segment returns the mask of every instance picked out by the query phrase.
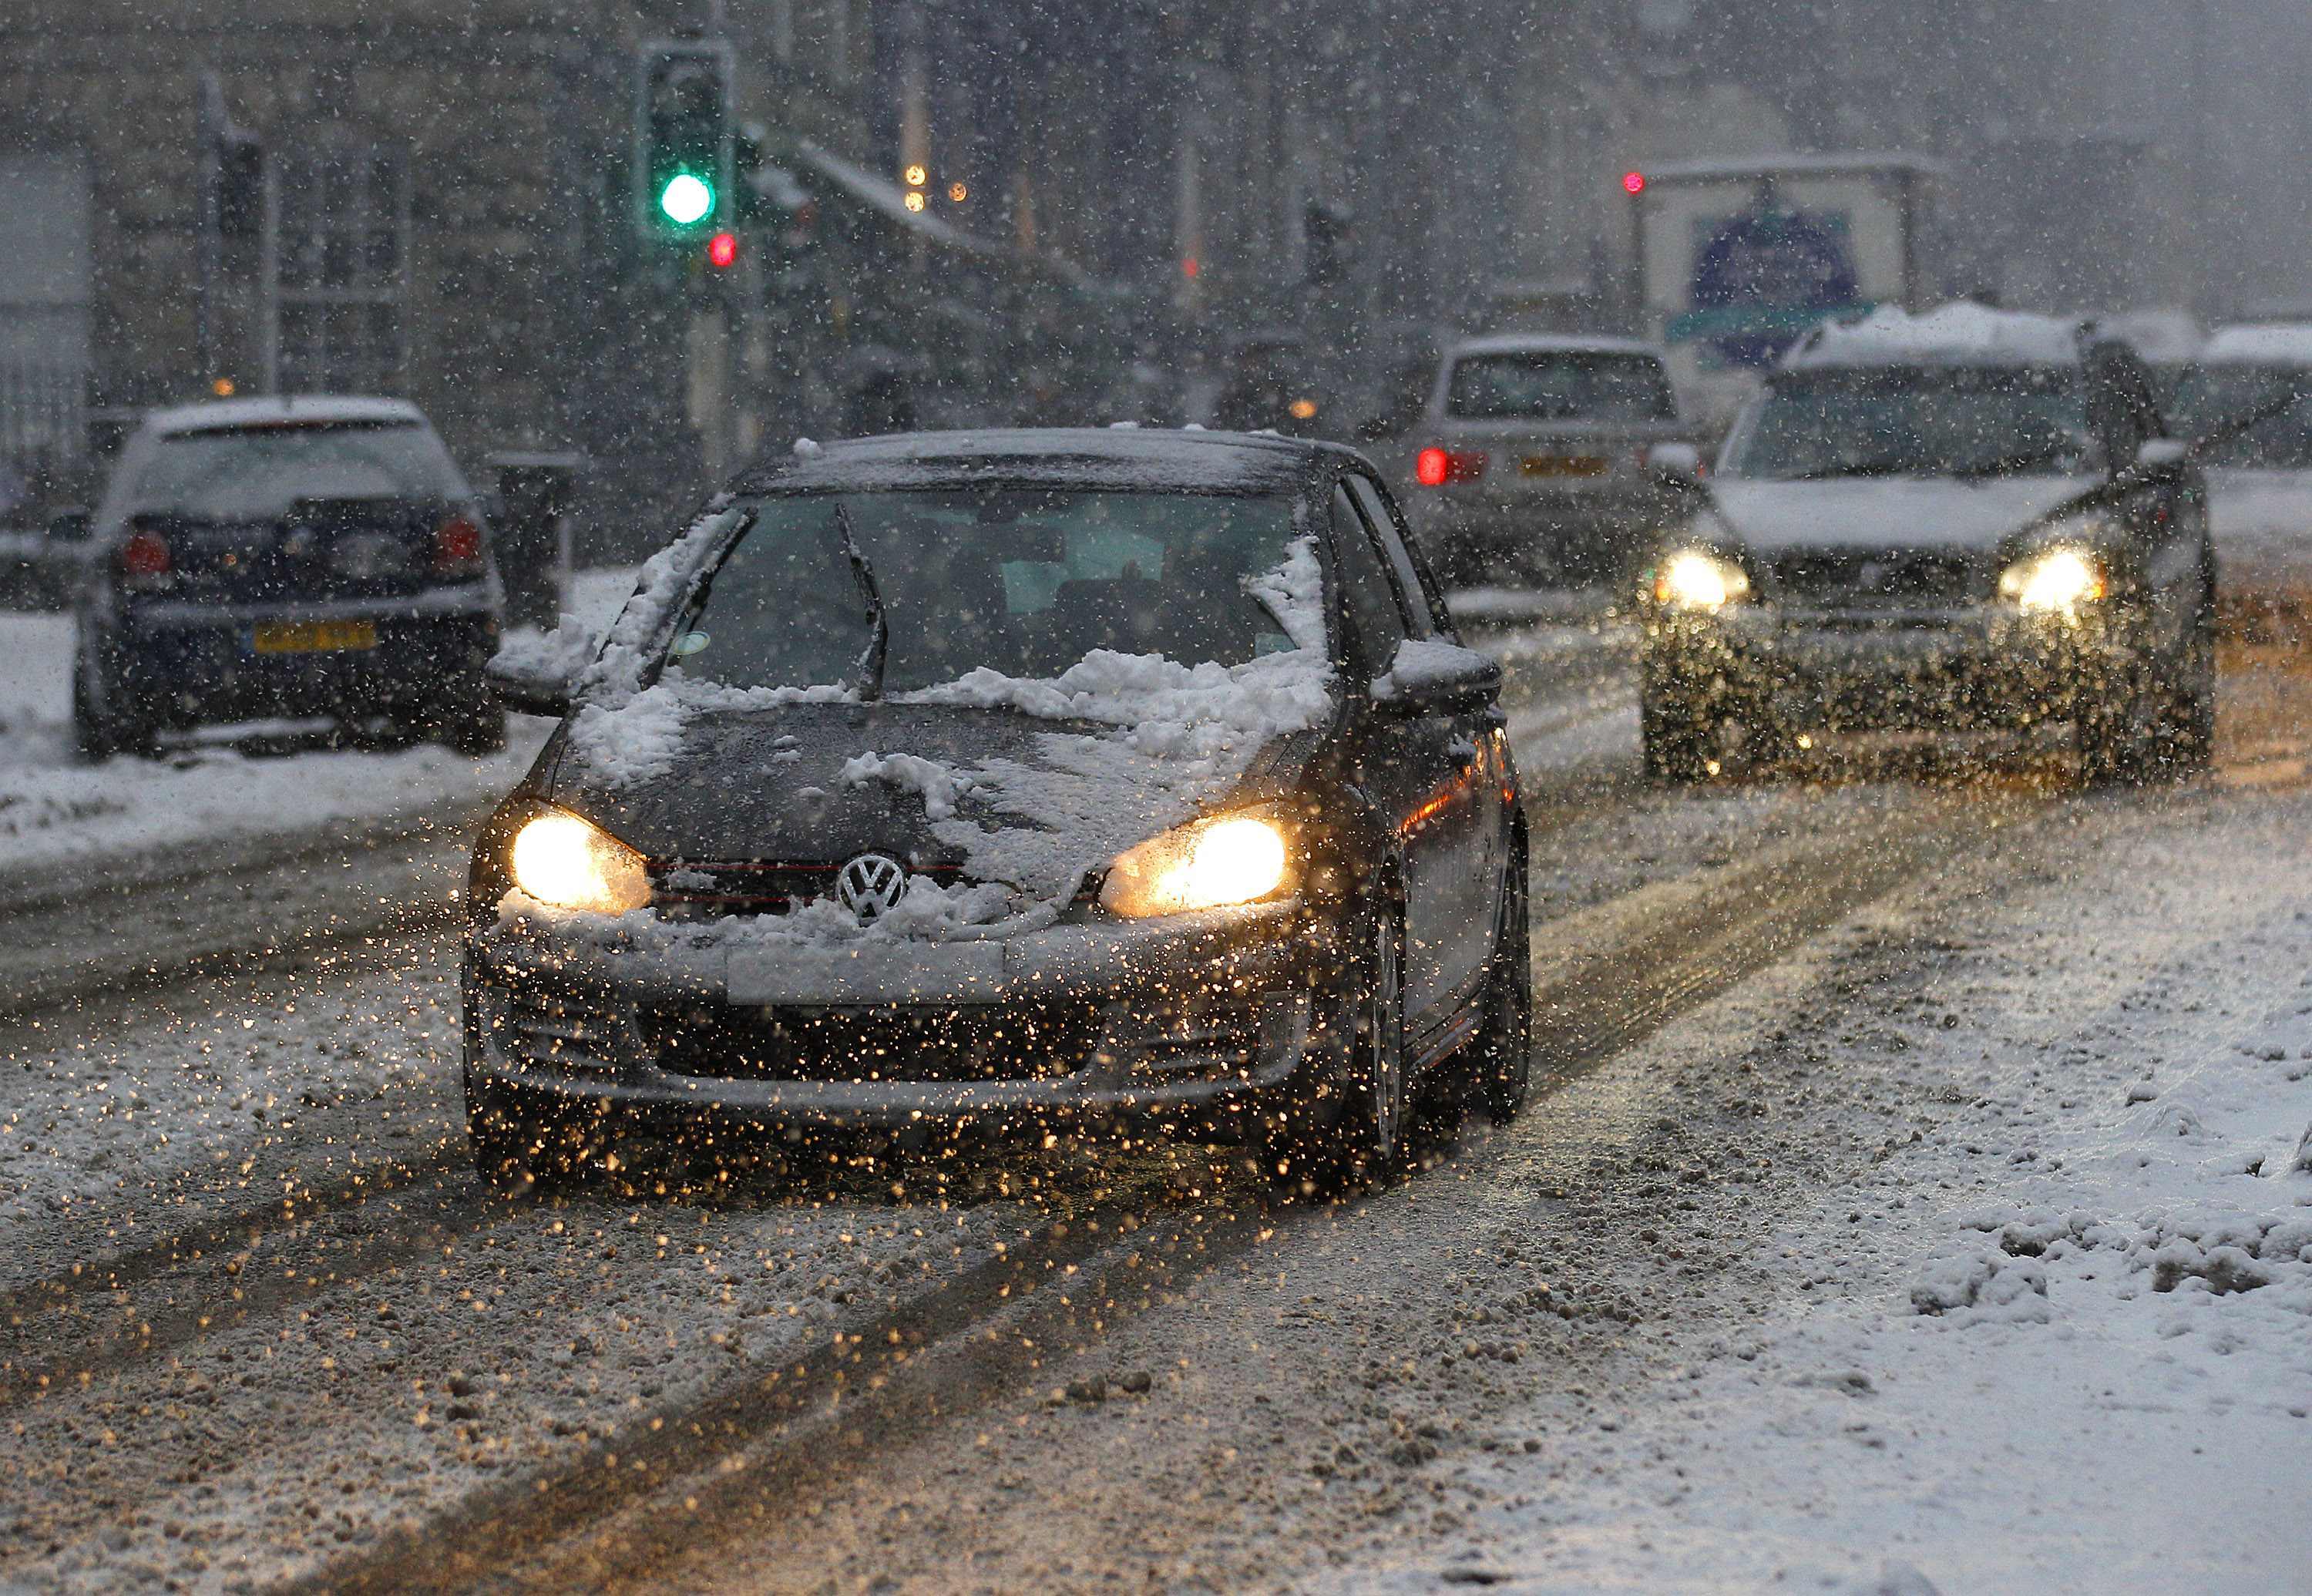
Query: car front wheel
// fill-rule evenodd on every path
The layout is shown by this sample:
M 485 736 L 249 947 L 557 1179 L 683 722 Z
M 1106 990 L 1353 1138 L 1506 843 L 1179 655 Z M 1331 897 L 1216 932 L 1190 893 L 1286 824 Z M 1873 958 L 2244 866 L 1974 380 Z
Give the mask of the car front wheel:
M 1506 1124 L 1522 1109 L 1529 1091 L 1532 1017 L 1529 895 L 1526 847 L 1520 836 L 1513 852 L 1502 892 L 1498 927 L 1488 970 L 1481 1029 L 1471 1046 L 1470 1101 L 1496 1123 Z
M 1259 1136 L 1265 1173 L 1281 1186 L 1311 1196 L 1362 1181 L 1383 1179 L 1401 1167 L 1406 1148 L 1410 1098 L 1403 1022 L 1403 922 L 1394 900 L 1382 898 L 1359 931 L 1359 952 L 1350 978 L 1320 1002 L 1299 1083 L 1286 1100 L 1264 1115 Z
M 1717 723 L 1699 693 L 1649 671 L 1641 688 L 1641 732 L 1647 775 L 1658 780 L 1677 784 L 1696 784 L 1707 778 L 1714 749 Z

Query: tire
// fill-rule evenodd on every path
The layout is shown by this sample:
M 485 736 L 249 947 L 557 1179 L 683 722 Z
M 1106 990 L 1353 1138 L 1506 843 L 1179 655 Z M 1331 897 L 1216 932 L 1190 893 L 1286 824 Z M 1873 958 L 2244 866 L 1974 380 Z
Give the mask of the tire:
M 2166 765 L 2170 775 L 2184 777 L 2205 772 L 2212 764 L 2216 708 L 2215 622 L 2211 606 L 2197 617 L 2177 683 L 2173 692 L 2167 727 Z
M 1679 689 L 1648 671 L 1641 686 L 1641 731 L 1646 772 L 1655 780 L 1679 785 L 1696 785 L 1708 778 L 1716 724 L 1699 697 L 1689 689 Z
M 90 690 L 90 674 L 96 667 L 84 668 L 77 659 L 74 667 L 71 706 L 75 751 L 83 759 L 96 763 L 120 752 L 146 756 L 155 751 L 154 730 L 145 723 L 127 722 L 97 705 Z
M 507 715 L 484 681 L 473 679 L 462 681 L 436 697 L 423 721 L 423 734 L 460 754 L 478 757 L 498 752 L 507 745 Z
M 1323 998 L 1299 1081 L 1289 1097 L 1263 1115 L 1257 1136 L 1265 1176 L 1286 1190 L 1314 1196 L 1386 1178 L 1404 1168 L 1411 1138 L 1412 1104 L 1404 1041 L 1402 915 L 1392 896 L 1382 897 L 1357 931 L 1357 961 L 1345 986 Z
M 2162 706 L 2146 681 L 2146 662 L 2141 656 L 2130 660 L 2110 692 L 2081 705 L 2075 715 L 2074 733 L 2083 785 L 2091 787 L 2132 786 L 2142 783 L 2157 771 Z
M 1471 1045 L 1468 1102 L 1498 1125 L 1509 1123 L 1523 1108 L 1529 1093 L 1532 1043 L 1532 1006 L 1528 856 L 1523 833 L 1519 834 L 1510 865 L 1487 978 L 1482 1027 Z
M 574 1145 L 560 1127 L 547 1124 L 510 1095 L 482 1084 L 469 1069 L 464 1077 L 469 1147 L 477 1175 L 503 1197 L 518 1197 L 543 1193 L 573 1183 L 581 1165 Z

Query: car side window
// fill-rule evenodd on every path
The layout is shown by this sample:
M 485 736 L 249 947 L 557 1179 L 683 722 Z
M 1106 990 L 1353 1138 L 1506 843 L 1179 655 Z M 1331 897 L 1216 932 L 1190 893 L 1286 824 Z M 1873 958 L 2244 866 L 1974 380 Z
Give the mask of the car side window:
M 1389 573 L 1345 487 L 1336 487 L 1332 500 L 1332 520 L 1341 585 L 1358 636 L 1360 655 L 1370 676 L 1388 671 L 1398 646 L 1410 635 L 1404 609 Z
M 1441 605 L 1433 604 L 1432 592 L 1402 539 L 1396 520 L 1374 483 L 1362 476 L 1350 476 L 1344 480 L 1394 572 L 1400 592 L 1406 596 L 1413 636 L 1432 636 L 1449 629 L 1442 616 Z

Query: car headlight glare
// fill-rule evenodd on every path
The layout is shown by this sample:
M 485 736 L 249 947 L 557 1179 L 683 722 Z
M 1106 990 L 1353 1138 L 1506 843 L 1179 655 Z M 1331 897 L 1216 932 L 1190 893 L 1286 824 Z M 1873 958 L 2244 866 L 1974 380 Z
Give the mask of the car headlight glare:
M 1283 832 L 1273 822 L 1255 816 L 1238 815 L 1192 823 L 1139 845 L 1117 858 L 1103 884 L 1099 900 L 1108 910 L 1128 918 L 1169 915 L 1257 901 L 1277 893 L 1286 883 L 1290 872 L 1289 850 Z
M 2080 606 L 2102 600 L 2108 589 L 2103 566 L 2090 554 L 2076 548 L 2059 548 L 2017 561 L 2001 574 L 2000 593 L 2029 613 L 2075 613 Z
M 1655 573 L 1653 594 L 1657 603 L 1678 609 L 1713 611 L 1749 595 L 1749 583 L 1746 573 L 1734 562 L 1703 550 L 1692 549 L 1677 553 L 1661 561 Z
M 555 810 L 539 815 L 526 822 L 514 836 L 509 863 L 515 884 L 533 899 L 559 908 L 620 915 L 647 906 L 652 898 L 645 863 L 639 854 L 580 816 Z

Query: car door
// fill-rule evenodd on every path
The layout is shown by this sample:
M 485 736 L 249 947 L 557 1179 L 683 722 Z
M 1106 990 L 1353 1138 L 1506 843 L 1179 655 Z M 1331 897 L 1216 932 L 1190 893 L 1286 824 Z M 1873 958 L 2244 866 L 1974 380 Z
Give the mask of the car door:
M 1457 920 L 1464 899 L 1459 877 L 1467 860 L 1446 794 L 1456 776 L 1450 725 L 1444 718 L 1369 705 L 1360 716 L 1354 756 L 1355 779 L 1385 823 L 1394 830 L 1403 863 L 1406 924 L 1405 994 L 1409 1035 L 1415 1039 L 1454 995 L 1463 959 Z M 1413 618 L 1382 553 L 1344 484 L 1335 486 L 1330 503 L 1339 582 L 1353 633 L 1352 658 L 1367 681 L 1385 675 L 1398 648 L 1412 634 Z
M 1449 930 L 1456 944 L 1443 959 L 1450 987 L 1458 989 L 1476 981 L 1490 956 L 1508 833 L 1505 791 L 1510 785 L 1506 741 L 1499 711 L 1491 706 L 1458 711 L 1441 717 L 1448 732 L 1449 804 L 1439 815 L 1457 857 L 1455 913 Z M 1353 502 L 1395 576 L 1410 623 L 1410 635 L 1458 644 L 1448 619 L 1411 553 L 1400 522 L 1379 485 L 1360 473 L 1344 478 Z

